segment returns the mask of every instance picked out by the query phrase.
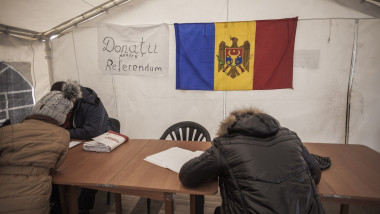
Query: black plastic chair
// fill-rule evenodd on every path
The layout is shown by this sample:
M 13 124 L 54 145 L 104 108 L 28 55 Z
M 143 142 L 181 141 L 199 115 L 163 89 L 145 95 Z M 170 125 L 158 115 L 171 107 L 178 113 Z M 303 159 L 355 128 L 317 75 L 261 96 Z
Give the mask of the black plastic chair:
M 118 130 L 120 130 L 120 124 L 119 120 L 118 120 L 114 118 L 109 118 L 109 121 L 113 123 L 115 127 L 117 127 Z M 110 203 L 110 192 L 107 192 L 107 205 L 111 204 Z
M 118 120 L 114 118 L 109 118 L 109 121 L 112 122 L 117 129 L 120 130 L 120 124 L 119 120 Z
M 171 139 L 167 139 L 169 140 L 190 141 L 211 141 L 210 135 L 208 131 L 201 125 L 197 123 L 189 121 L 184 121 L 175 124 L 169 127 L 163 134 L 160 139 L 165 140 L 170 136 Z
M 163 134 L 160 138 L 160 140 L 167 140 L 188 141 L 203 141 L 207 142 L 211 141 L 211 138 L 209 132 L 201 125 L 195 122 L 189 121 L 184 121 L 175 124 L 169 127 Z M 204 197 L 202 196 L 200 197 L 196 197 L 196 203 L 204 203 Z M 147 206 L 148 214 L 150 214 L 150 209 L 151 199 L 147 198 Z M 200 199 L 203 202 L 199 202 Z

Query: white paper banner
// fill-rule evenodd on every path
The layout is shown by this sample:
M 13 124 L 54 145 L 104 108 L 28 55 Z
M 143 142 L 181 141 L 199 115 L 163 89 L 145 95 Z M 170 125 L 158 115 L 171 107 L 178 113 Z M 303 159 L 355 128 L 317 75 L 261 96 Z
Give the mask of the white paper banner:
M 135 75 L 158 76 L 163 76 L 167 74 L 168 70 L 168 45 L 169 32 L 167 24 L 154 25 L 148 26 L 124 26 L 111 24 L 99 23 L 98 26 L 98 56 L 99 68 L 102 73 L 107 74 Z

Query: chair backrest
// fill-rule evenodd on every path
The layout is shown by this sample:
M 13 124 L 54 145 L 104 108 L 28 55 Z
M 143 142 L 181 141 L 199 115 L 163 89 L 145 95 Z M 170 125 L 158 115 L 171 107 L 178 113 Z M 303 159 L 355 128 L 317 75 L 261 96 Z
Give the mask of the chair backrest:
M 113 123 L 115 126 L 115 128 L 116 126 L 119 131 L 120 129 L 120 123 L 117 119 L 113 118 L 109 118 L 109 121 Z
M 201 125 L 197 123 L 190 121 L 184 121 L 175 124 L 169 127 L 163 134 L 160 139 L 162 140 L 166 140 L 170 136 L 169 140 L 190 141 L 211 141 L 211 138 L 209 132 Z

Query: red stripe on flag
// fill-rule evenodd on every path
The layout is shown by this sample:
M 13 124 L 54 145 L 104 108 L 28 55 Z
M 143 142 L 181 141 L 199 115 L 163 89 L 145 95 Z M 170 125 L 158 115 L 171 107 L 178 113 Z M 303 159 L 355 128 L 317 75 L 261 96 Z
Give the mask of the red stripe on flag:
M 254 58 L 254 72 L 253 89 L 256 90 L 272 89 L 289 88 L 293 88 L 292 84 L 293 76 L 293 61 L 295 37 L 298 18 L 274 20 L 268 20 L 256 21 L 255 57 Z

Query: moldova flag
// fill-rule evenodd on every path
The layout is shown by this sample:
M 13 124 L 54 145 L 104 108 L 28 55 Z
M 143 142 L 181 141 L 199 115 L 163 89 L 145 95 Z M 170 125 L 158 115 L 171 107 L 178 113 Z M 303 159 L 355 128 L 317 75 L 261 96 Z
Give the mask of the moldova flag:
M 211 23 L 203 23 L 175 24 L 176 44 L 176 88 L 188 90 L 262 90 L 271 89 L 292 88 L 294 44 L 298 17 L 286 19 L 253 21 L 237 22 Z

